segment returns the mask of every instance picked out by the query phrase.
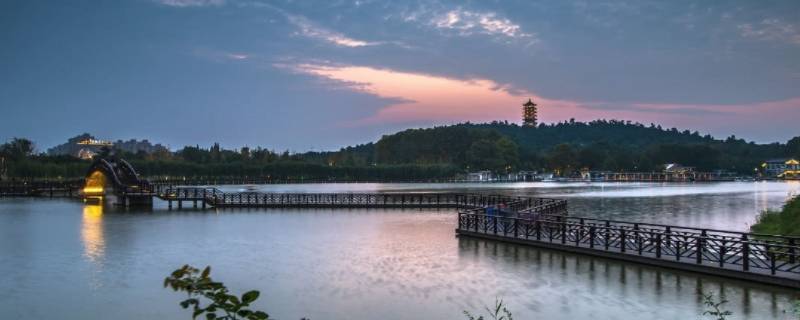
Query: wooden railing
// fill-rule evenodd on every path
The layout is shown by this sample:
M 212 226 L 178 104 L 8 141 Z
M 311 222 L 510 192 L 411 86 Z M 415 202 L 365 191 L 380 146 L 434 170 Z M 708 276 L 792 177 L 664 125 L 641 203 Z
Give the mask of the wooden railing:
M 531 219 L 490 215 L 468 211 L 459 213 L 457 232 L 465 234 L 487 235 L 522 242 L 553 244 L 562 247 L 572 247 L 584 252 L 598 251 L 623 255 L 629 255 L 662 261 L 677 262 L 699 266 L 796 279 L 800 279 L 800 261 L 797 256 L 800 252 L 800 238 L 687 227 L 561 216 L 556 219 Z
M 465 210 L 489 210 L 496 209 L 507 213 L 518 212 L 529 215 L 536 214 L 566 214 L 566 201 L 556 199 L 530 198 L 510 196 L 458 193 L 434 193 L 430 192 L 402 193 L 387 192 L 383 193 L 273 193 L 251 192 L 224 192 L 215 188 L 205 187 L 170 187 L 162 188 L 156 187 L 157 197 L 167 201 L 198 201 L 211 206 L 220 207 L 418 207 L 461 208 Z
M 67 181 L 26 181 L 4 182 L 0 182 L 0 197 L 37 196 L 51 197 L 64 196 L 77 196 L 84 185 L 82 180 L 69 180 Z

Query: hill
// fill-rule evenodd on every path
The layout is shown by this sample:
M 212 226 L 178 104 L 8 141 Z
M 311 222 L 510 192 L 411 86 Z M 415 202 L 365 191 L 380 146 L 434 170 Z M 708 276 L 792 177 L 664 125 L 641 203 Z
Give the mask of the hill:
M 384 164 L 450 164 L 468 169 L 513 170 L 554 170 L 565 172 L 585 167 L 594 170 L 627 171 L 643 171 L 660 170 L 664 163 L 678 163 L 706 171 L 721 169 L 748 174 L 766 159 L 800 155 L 800 138 L 795 138 L 786 143 L 758 144 L 731 136 L 722 140 L 686 130 L 665 129 L 653 124 L 646 126 L 642 124 L 615 120 L 598 120 L 586 123 L 572 121 L 553 124 L 544 124 L 537 127 L 524 127 L 503 122 L 476 124 L 467 123 L 455 125 L 421 129 L 410 129 L 382 137 L 378 142 L 340 150 L 336 157 L 357 162 Z

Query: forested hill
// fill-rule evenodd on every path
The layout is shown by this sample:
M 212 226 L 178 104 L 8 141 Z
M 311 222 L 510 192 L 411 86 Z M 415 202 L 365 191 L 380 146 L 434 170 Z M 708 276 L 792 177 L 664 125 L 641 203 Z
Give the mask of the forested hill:
M 660 171 L 665 163 L 678 163 L 705 171 L 721 169 L 751 175 L 755 168 L 767 158 L 800 157 L 800 136 L 787 142 L 761 145 L 731 137 L 721 140 L 691 132 L 619 121 L 599 121 L 586 123 L 572 122 L 526 127 L 506 123 L 462 124 L 422 129 L 411 129 L 385 136 L 376 142 L 345 148 L 338 151 L 294 153 L 244 147 L 238 150 L 227 150 L 214 143 L 209 149 L 191 145 L 175 151 L 144 152 L 131 153 L 119 148 L 103 151 L 106 156 L 112 153 L 128 160 L 144 175 L 150 177 L 256 177 L 285 181 L 305 180 L 396 181 L 450 179 L 469 171 L 490 170 L 497 172 L 511 172 L 521 170 L 551 171 L 563 175 L 572 175 L 582 169 L 617 171 Z M 35 152 L 32 142 L 26 139 L 15 139 L 0 145 L 0 180 L 19 178 L 66 178 L 83 176 L 90 162 L 70 155 L 54 156 Z
M 422 129 L 411 129 L 383 137 L 376 143 L 341 150 L 335 157 L 380 164 L 451 164 L 472 170 L 487 169 L 499 171 L 511 169 L 574 171 L 578 169 L 640 171 L 660 170 L 664 163 L 678 163 L 704 170 L 722 169 L 743 173 L 752 173 L 754 168 L 766 159 L 800 155 L 800 138 L 793 138 L 789 143 L 757 144 L 731 136 L 724 140 L 694 132 L 662 128 L 658 126 L 619 121 L 598 120 L 586 123 L 573 121 L 539 126 L 532 128 L 501 122 L 481 124 L 462 124 Z

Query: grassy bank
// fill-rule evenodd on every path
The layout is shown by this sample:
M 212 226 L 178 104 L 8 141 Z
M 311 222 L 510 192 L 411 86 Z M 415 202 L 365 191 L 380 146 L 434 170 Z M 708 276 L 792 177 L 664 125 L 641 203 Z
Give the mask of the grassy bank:
M 761 213 L 758 218 L 756 224 L 751 226 L 751 231 L 757 233 L 783 235 L 800 236 L 800 196 L 795 196 L 784 205 L 781 211 L 768 210 Z

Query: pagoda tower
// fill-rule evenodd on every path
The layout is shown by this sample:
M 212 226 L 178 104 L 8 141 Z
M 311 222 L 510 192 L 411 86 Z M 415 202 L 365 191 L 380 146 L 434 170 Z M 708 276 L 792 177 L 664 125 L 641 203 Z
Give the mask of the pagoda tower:
M 523 127 L 537 127 L 537 105 L 530 99 L 525 103 L 523 105 Z

